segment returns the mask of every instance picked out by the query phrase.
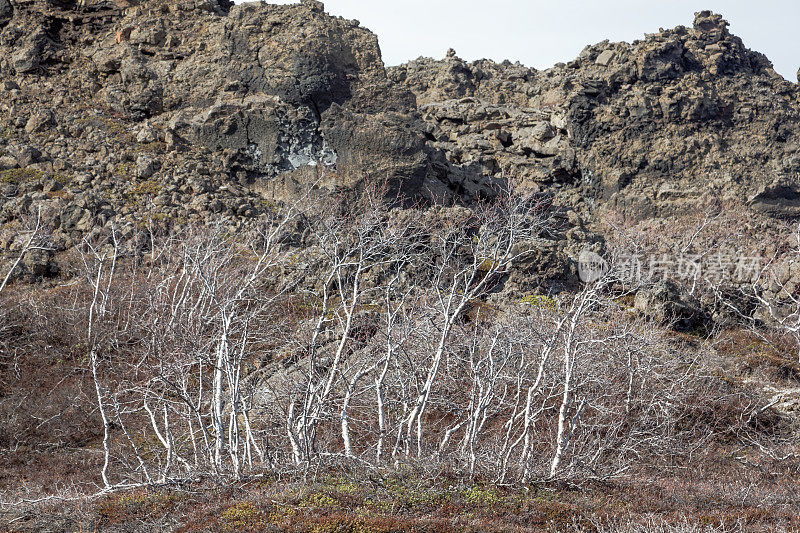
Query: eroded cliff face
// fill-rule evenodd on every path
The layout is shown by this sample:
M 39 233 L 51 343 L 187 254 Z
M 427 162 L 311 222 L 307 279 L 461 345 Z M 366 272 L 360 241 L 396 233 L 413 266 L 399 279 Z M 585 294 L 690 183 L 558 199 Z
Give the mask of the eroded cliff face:
M 147 219 L 186 225 L 219 220 L 233 227 L 253 221 L 275 201 L 288 200 L 305 181 L 327 188 L 360 188 L 368 181 L 387 180 L 388 194 L 419 204 L 468 202 L 493 196 L 500 183 L 552 196 L 569 222 L 571 241 L 596 240 L 582 224 L 599 208 L 608 208 L 636 218 L 667 217 L 713 204 L 749 208 L 780 218 L 800 215 L 800 120 L 800 89 L 778 76 L 765 56 L 747 49 L 719 15 L 701 11 L 691 27 L 663 31 L 631 44 L 606 42 L 585 48 L 575 60 L 541 72 L 511 63 L 464 62 L 452 50 L 444 60 L 421 59 L 386 70 L 376 36 L 355 22 L 329 16 L 318 1 L 279 6 L 256 2 L 233 6 L 228 0 L 134 1 L 0 0 L 0 174 L 0 220 L 6 227 L 3 247 L 15 246 L 9 223 L 39 209 L 54 234 L 55 250 L 65 250 L 83 236 L 113 224 L 129 235 Z
M 662 31 L 631 44 L 606 42 L 585 48 L 576 60 L 539 72 L 516 64 L 481 61 L 466 63 L 452 53 L 442 61 L 420 59 L 390 70 L 390 78 L 416 93 L 421 113 L 432 130 L 433 145 L 446 152 L 448 161 L 471 167 L 477 173 L 488 177 L 503 169 L 529 187 L 561 191 L 566 202 L 591 208 L 603 203 L 641 218 L 669 215 L 715 201 L 744 205 L 775 215 L 797 216 L 797 187 L 800 170 L 798 123 L 800 93 L 797 86 L 780 78 L 765 55 L 748 50 L 739 38 L 730 34 L 721 15 L 698 12 L 693 27 Z
M 387 80 L 376 36 L 354 22 L 328 16 L 317 1 L 282 7 L 255 3 L 236 6 L 214 2 L 135 2 L 53 3 L 37 1 L 19 4 L 0 34 L 0 67 L 6 80 L 2 103 L 7 113 L 4 170 L 16 167 L 35 173 L 80 174 L 87 191 L 102 183 L 112 196 L 127 189 L 119 167 L 155 168 L 137 177 L 162 181 L 165 190 L 183 187 L 196 178 L 207 183 L 198 187 L 225 202 L 237 185 L 258 199 L 263 191 L 291 190 L 292 172 L 315 167 L 327 168 L 330 179 L 336 185 L 335 169 L 347 168 L 347 186 L 352 186 L 368 175 L 389 179 L 396 191 L 414 197 L 422 186 L 429 167 L 421 122 L 414 116 L 415 99 L 409 91 Z M 207 217 L 213 210 L 186 208 L 198 198 L 193 188 L 189 198 L 161 198 L 168 215 Z M 255 208 L 227 209 L 232 217 L 259 211 Z M 35 150 L 36 157 L 19 163 L 26 146 Z M 154 165 L 139 161 L 141 157 L 157 160 Z M 120 197 L 109 203 L 121 208 Z

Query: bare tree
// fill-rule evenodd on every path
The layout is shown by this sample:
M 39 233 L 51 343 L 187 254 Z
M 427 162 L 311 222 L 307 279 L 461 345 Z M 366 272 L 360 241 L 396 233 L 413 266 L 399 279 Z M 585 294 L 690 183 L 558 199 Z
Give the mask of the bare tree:
M 546 208 L 536 201 L 508 193 L 487 206 L 438 210 L 393 209 L 380 190 L 367 190 L 357 198 L 309 200 L 305 205 L 280 208 L 259 226 L 234 232 L 222 226 L 182 230 L 159 236 L 151 233 L 146 251 L 122 255 L 113 230 L 104 241 L 85 243 L 85 298 L 91 370 L 104 436 L 103 484 L 110 489 L 124 483 L 171 483 L 206 476 L 238 478 L 261 471 L 313 473 L 318 467 L 344 464 L 366 468 L 405 464 L 455 470 L 471 478 L 482 476 L 506 483 L 621 475 L 644 457 L 704 443 L 711 431 L 686 422 L 710 386 L 699 362 L 673 350 L 657 324 L 624 311 L 622 286 L 613 271 L 575 293 L 540 295 L 519 302 L 500 295 L 505 277 L 530 248 L 530 242 L 550 227 Z
M 33 251 L 40 250 L 50 250 L 51 248 L 46 244 L 39 242 L 40 240 L 42 229 L 41 210 L 38 210 L 35 221 L 30 228 L 23 233 L 28 233 L 28 237 L 24 242 L 17 255 L 3 279 L 0 283 L 0 296 L 2 294 L 12 276 L 23 260 L 26 254 Z
M 509 191 L 502 191 L 495 204 L 482 207 L 463 221 L 443 227 L 431 236 L 431 255 L 437 260 L 428 282 L 433 290 L 430 307 L 440 333 L 431 355 L 427 373 L 411 410 L 403 424 L 405 429 L 405 452 L 408 456 L 415 442 L 417 458 L 421 456 L 424 431 L 424 419 L 432 390 L 436 381 L 454 326 L 470 304 L 477 301 L 489 292 L 514 261 L 527 253 L 524 243 L 528 240 L 539 236 L 546 226 L 547 215 L 542 203 L 531 198 L 520 197 Z

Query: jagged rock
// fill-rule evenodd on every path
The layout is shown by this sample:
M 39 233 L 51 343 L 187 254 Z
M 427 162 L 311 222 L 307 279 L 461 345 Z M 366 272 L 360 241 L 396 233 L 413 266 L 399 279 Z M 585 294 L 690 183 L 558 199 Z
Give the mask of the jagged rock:
M 504 292 L 515 297 L 523 298 L 527 295 L 535 292 L 550 293 L 558 293 L 564 290 L 576 289 L 580 282 L 574 261 L 571 260 L 562 240 L 541 238 L 521 244 L 514 253 L 519 253 L 519 257 L 511 267 L 504 288 Z
M 58 273 L 58 266 L 52 261 L 53 257 L 53 253 L 51 250 L 37 249 L 28 252 L 22 257 L 21 265 L 28 276 L 34 279 L 46 277 L 52 277 Z
M 16 159 L 20 167 L 26 167 L 38 162 L 42 156 L 41 152 L 35 147 L 26 145 L 20 147 L 16 155 Z
M 800 183 L 796 180 L 780 179 L 770 184 L 761 186 L 758 190 L 756 194 L 749 199 L 749 205 L 754 209 L 769 215 L 784 218 L 788 218 L 800 216 Z
M 6 24 L 13 16 L 13 7 L 9 0 L 0 0 L 0 28 Z
M 424 182 L 429 175 L 430 163 L 426 152 L 424 135 L 416 129 L 415 120 L 389 113 L 382 113 L 374 115 L 363 115 L 335 105 L 328 113 L 320 127 L 320 131 L 337 157 L 336 165 L 343 170 L 338 185 L 354 186 L 365 179 L 386 179 L 390 185 L 388 193 L 391 197 L 413 197 L 418 194 L 428 198 L 433 195 L 422 193 Z
M 0 46 L 9 46 L 8 72 L 32 72 L 74 54 L 75 60 L 59 63 L 87 96 L 86 105 L 106 105 L 131 121 L 150 120 L 134 129 L 137 140 L 146 145 L 158 140 L 157 126 L 169 151 L 191 157 L 200 149 L 218 152 L 224 174 L 267 191 L 268 181 L 314 164 L 335 171 L 340 182 L 358 183 L 352 176 L 384 175 L 407 195 L 429 199 L 490 197 L 497 186 L 509 179 L 527 189 L 553 191 L 559 200 L 584 211 L 603 204 L 636 216 L 666 216 L 716 195 L 751 199 L 777 176 L 800 171 L 800 166 L 789 157 L 797 137 L 791 124 L 798 124 L 797 86 L 783 87 L 764 56 L 747 50 L 719 14 L 700 12 L 692 27 L 663 31 L 631 44 L 606 42 L 586 48 L 575 61 L 540 72 L 515 63 L 465 62 L 452 50 L 443 61 L 422 59 L 385 71 L 376 37 L 356 22 L 327 16 L 318 1 L 284 6 L 188 0 L 172 4 L 148 0 L 95 24 L 88 47 L 81 40 L 88 30 L 61 17 L 59 33 L 47 34 L 51 12 L 22 7 L 0 37 Z M 709 188 L 697 175 L 742 175 L 741 179 Z M 86 72 L 77 56 L 89 57 L 95 68 Z M 680 202 L 663 187 L 682 192 Z M 184 122 L 166 127 L 179 114 Z
M 316 0 L 301 0 L 301 4 L 305 5 L 305 6 L 309 7 L 312 11 L 320 13 L 324 12 L 324 6 L 323 2 Z
M 91 212 L 88 210 L 76 205 L 72 205 L 65 208 L 61 215 L 61 229 L 65 231 L 71 231 L 86 232 L 90 230 L 92 221 Z
M 595 61 L 597 65 L 608 66 L 611 61 L 614 57 L 614 52 L 611 50 L 602 51 Z
M 93 51 L 90 56 L 96 66 L 101 73 L 110 74 L 119 72 L 126 52 L 126 48 L 119 46 L 114 46 L 110 47 L 104 46 Z
M 347 165 L 359 165 L 364 172 L 388 171 L 394 181 L 415 180 L 407 188 L 417 188 L 428 166 L 423 141 L 414 142 L 413 170 L 409 171 L 407 163 L 388 164 L 398 155 L 394 148 L 409 149 L 408 140 L 395 141 L 395 133 L 409 127 L 409 117 L 389 115 L 387 111 L 411 112 L 415 104 L 413 94 L 389 83 L 381 59 L 376 37 L 355 22 L 328 17 L 320 2 L 304 2 L 300 5 L 278 6 L 250 3 L 233 7 L 226 18 L 214 18 L 202 26 L 181 18 L 158 17 L 145 20 L 134 10 L 115 26 L 121 28 L 101 39 L 86 53 L 107 80 L 100 93 L 112 109 L 133 119 L 162 117 L 160 123 L 170 123 L 163 136 L 168 148 L 185 150 L 191 145 L 224 152 L 225 171 L 246 174 L 248 183 L 260 183 L 307 166 L 333 167 L 339 159 L 338 151 L 348 154 Z M 349 123 L 368 124 L 369 142 L 339 135 L 339 130 L 355 133 Z M 330 115 L 349 117 L 343 127 L 333 126 Z M 140 142 L 152 142 L 154 134 L 142 129 Z M 160 49 L 157 55 L 167 55 L 169 66 L 151 54 Z M 383 150 L 375 151 L 382 141 L 390 142 Z M 351 166 L 353 176 L 359 172 Z
M 230 170 L 244 168 L 256 173 L 260 178 L 270 178 L 284 172 L 325 161 L 330 165 L 336 162 L 336 155 L 321 137 L 315 117 L 311 109 L 304 107 L 294 108 L 275 96 L 252 96 L 241 102 L 232 101 L 216 104 L 191 117 L 180 114 L 173 118 L 171 128 L 177 135 L 222 153 L 228 154 L 226 164 Z
M 36 133 L 41 132 L 55 125 L 56 123 L 54 114 L 49 110 L 43 110 L 31 116 L 27 122 L 24 130 L 28 133 Z
M 635 296 L 634 305 L 635 309 L 641 313 L 662 323 L 672 325 L 677 328 L 685 330 L 697 327 L 705 320 L 705 314 L 699 301 L 678 284 L 670 280 L 658 281 L 653 287 L 640 290 Z
M 135 119 L 140 119 L 159 114 L 163 109 L 163 87 L 158 78 L 157 73 L 150 69 L 150 65 L 141 54 L 129 49 L 131 53 L 122 59 L 118 67 L 121 83 L 108 86 L 103 93 L 109 106 L 119 113 L 130 116 Z
M 23 74 L 32 72 L 38 69 L 42 60 L 43 53 L 47 44 L 47 38 L 43 31 L 38 31 L 28 36 L 22 41 L 17 49 L 11 56 L 11 62 L 16 72 Z
M 8 155 L 0 156 L 0 171 L 12 169 L 18 167 L 17 159 L 12 156 Z
M 136 141 L 142 144 L 156 142 L 158 139 L 156 131 L 153 127 L 149 122 L 145 122 L 137 134 Z
M 798 216 L 796 178 L 800 171 L 800 88 L 777 77 L 765 56 L 748 50 L 719 15 L 701 11 L 692 26 L 661 31 L 629 44 L 605 42 L 585 48 L 575 60 L 541 71 L 508 62 L 464 61 L 452 50 L 440 61 L 423 58 L 386 70 L 376 36 L 357 23 L 325 15 L 322 3 L 311 1 L 281 6 L 249 2 L 234 6 L 226 0 L 141 0 L 112 6 L 111 2 L 15 2 L 10 22 L 0 25 L 0 74 L 5 82 L 0 98 L 1 166 L 25 172 L 3 184 L 10 198 L 2 212 L 13 218 L 25 208 L 49 206 L 58 211 L 64 232 L 83 232 L 110 221 L 138 223 L 145 214 L 204 222 L 222 218 L 232 226 L 265 211 L 264 206 L 292 194 L 305 179 L 325 189 L 358 189 L 371 180 L 387 181 L 390 195 L 423 202 L 467 203 L 491 197 L 504 184 L 546 194 L 556 206 L 567 205 L 588 221 L 596 211 L 615 210 L 631 218 L 668 217 L 718 201 L 783 217 Z M 532 289 L 543 272 L 564 286 L 575 281 L 573 259 L 580 240 L 592 240 L 591 229 L 574 227 L 540 243 L 530 260 L 506 280 L 520 291 Z M 47 119 L 47 110 L 57 110 L 57 124 Z M 83 200 L 102 195 L 104 203 Z
M 390 78 L 414 92 L 431 130 L 432 144 L 443 152 L 454 176 L 464 172 L 482 179 L 499 173 L 499 169 L 513 169 L 516 180 L 531 188 L 558 186 L 559 200 L 586 211 L 605 204 L 635 218 L 673 215 L 681 211 L 689 213 L 723 195 L 744 204 L 778 176 L 800 172 L 794 156 L 800 132 L 787 124 L 800 124 L 800 90 L 775 74 L 770 62 L 761 54 L 748 50 L 740 39 L 730 34 L 722 16 L 706 11 L 698 13 L 693 26 L 664 30 L 631 44 L 606 42 L 586 48 L 575 61 L 540 72 L 507 62 L 499 64 L 484 60 L 466 63 L 453 54 L 440 61 L 423 58 L 389 70 Z M 680 201 L 657 195 L 665 183 L 684 193 Z M 536 123 L 550 122 L 554 140 Z M 502 141 L 490 132 L 496 128 L 508 133 Z M 723 175 L 742 176 L 737 181 L 721 182 Z
M 153 176 L 160 167 L 160 163 L 156 160 L 146 155 L 140 155 L 136 161 L 136 177 L 142 179 L 147 179 Z

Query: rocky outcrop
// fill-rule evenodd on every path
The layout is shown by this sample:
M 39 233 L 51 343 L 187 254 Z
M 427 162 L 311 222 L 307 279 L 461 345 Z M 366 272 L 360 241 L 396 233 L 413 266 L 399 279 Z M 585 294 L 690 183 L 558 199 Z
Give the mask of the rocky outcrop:
M 215 0 L 118 2 L 46 2 L 38 0 L 23 4 L 12 16 L 10 5 L 2 11 L 12 18 L 0 36 L 5 51 L 0 66 L 9 77 L 56 80 L 60 98 L 79 113 L 92 106 L 105 106 L 131 124 L 147 120 L 150 142 L 164 142 L 170 150 L 210 150 L 220 157 L 225 175 L 263 191 L 279 176 L 315 165 L 343 177 L 339 185 L 356 183 L 365 176 L 389 180 L 398 194 L 425 199 L 491 197 L 498 184 L 509 182 L 528 189 L 556 194 L 560 201 L 587 214 L 601 204 L 637 217 L 664 216 L 714 201 L 743 204 L 783 217 L 795 213 L 772 184 L 794 179 L 800 169 L 797 147 L 798 90 L 775 74 L 765 56 L 748 50 L 718 14 L 699 12 L 693 27 L 663 31 L 631 44 L 606 42 L 586 48 L 574 61 L 540 72 L 518 64 L 462 61 L 452 49 L 441 62 L 423 58 L 385 71 L 376 36 L 355 22 L 328 16 L 319 1 L 283 6 L 249 3 L 237 6 Z M 25 118 L 28 135 L 56 123 L 57 117 L 41 122 L 41 112 Z M 13 102 L 30 102 L 50 95 L 29 93 Z
M 405 113 L 413 108 L 413 97 L 388 86 L 376 37 L 353 22 L 326 16 L 321 3 L 307 2 L 293 6 L 273 6 L 251 3 L 232 8 L 226 17 L 204 22 L 180 17 L 162 17 L 160 13 L 145 15 L 139 10 L 130 12 L 116 24 L 122 29 L 98 43 L 88 54 L 107 83 L 103 93 L 110 107 L 134 119 L 156 116 L 176 138 L 224 154 L 231 172 L 246 172 L 250 182 L 262 182 L 309 165 L 333 166 L 342 163 L 401 160 L 412 151 L 405 161 L 390 165 L 365 165 L 366 170 L 391 174 L 389 178 L 403 183 L 402 190 L 413 193 L 419 187 L 427 167 L 422 141 L 397 140 L 399 130 L 408 130 L 408 118 L 384 112 L 398 104 Z M 358 136 L 365 131 L 367 143 Z
M 227 0 L 83 0 L 28 0 L 12 4 L 0 0 L 0 220 L 5 224 L 41 208 L 54 232 L 54 247 L 64 249 L 86 234 L 110 224 L 131 230 L 152 222 L 183 224 L 218 220 L 234 228 L 254 220 L 275 202 L 291 197 L 304 180 L 326 189 L 359 188 L 374 180 L 388 182 L 387 195 L 420 205 L 440 201 L 450 204 L 493 198 L 499 186 L 508 185 L 543 194 L 571 218 L 557 239 L 532 243 L 529 259 L 507 283 L 521 295 L 537 286 L 527 278 L 546 271 L 563 280 L 573 275 L 575 256 L 586 244 L 600 242 L 596 227 L 583 227 L 598 210 L 611 209 L 634 218 L 665 217 L 713 203 L 785 218 L 800 216 L 800 119 L 800 89 L 777 76 L 765 56 L 747 49 L 718 14 L 699 12 L 693 26 L 662 31 L 630 44 L 605 42 L 585 48 L 574 61 L 541 71 L 508 62 L 462 61 L 453 50 L 441 61 L 423 58 L 389 69 L 384 68 L 377 37 L 354 21 L 328 16 L 318 1 L 279 6 L 253 2 L 234 6 Z
M 647 288 L 641 290 L 635 295 L 634 306 L 637 311 L 661 323 L 668 324 L 682 330 L 690 330 L 698 327 L 702 324 L 706 317 L 699 300 L 678 284 L 670 280 L 662 280 Z
M 13 16 L 13 7 L 9 0 L 0 0 L 0 27 L 4 26 Z
M 137 129 L 136 139 L 149 146 L 160 143 L 177 159 L 206 158 L 206 152 L 221 163 L 215 190 L 233 178 L 240 186 L 264 193 L 278 176 L 311 167 L 328 173 L 330 186 L 342 186 L 335 176 L 367 176 L 392 182 L 392 191 L 407 197 L 419 196 L 431 169 L 422 126 L 415 114 L 415 98 L 409 91 L 389 82 L 381 60 L 377 37 L 354 22 L 328 16 L 318 1 L 285 6 L 251 3 L 233 7 L 231 3 L 211 1 L 50 3 L 36 0 L 23 6 L 0 36 L 0 42 L 10 53 L 10 60 L 0 60 L 2 73 L 21 80 L 50 79 L 62 112 L 68 110 L 67 123 L 80 114 L 83 132 L 98 124 L 119 121 L 115 129 Z M 32 103 L 35 116 L 25 116 L 27 134 L 45 133 L 59 118 L 43 119 L 40 107 L 50 108 L 46 92 L 27 91 L 9 97 L 14 112 Z M 103 167 L 122 167 L 116 149 L 108 149 Z M 84 146 L 71 135 L 57 138 L 77 154 Z M 114 173 L 95 168 L 101 179 L 115 179 Z M 101 112 L 96 121 L 90 117 L 103 107 L 112 113 Z M 167 173 L 176 170 L 162 164 Z
M 789 178 L 783 178 L 767 184 L 761 185 L 755 194 L 749 200 L 749 205 L 754 209 L 768 215 L 783 218 L 795 218 L 800 217 L 800 177 L 796 176 Z
M 540 73 L 517 64 L 482 61 L 467 64 L 451 52 L 443 61 L 420 59 L 390 70 L 390 78 L 415 92 L 435 145 L 446 153 L 448 162 L 470 170 L 467 184 L 503 173 L 530 187 L 557 190 L 563 201 L 589 211 L 602 204 L 636 217 L 668 216 L 715 202 L 741 206 L 775 181 L 797 181 L 800 107 L 799 87 L 780 78 L 764 55 L 748 50 L 740 39 L 730 34 L 723 18 L 710 12 L 697 13 L 693 27 L 662 31 L 630 44 L 605 42 L 585 48 L 575 60 Z M 773 214 L 792 215 L 793 210 L 769 209 Z

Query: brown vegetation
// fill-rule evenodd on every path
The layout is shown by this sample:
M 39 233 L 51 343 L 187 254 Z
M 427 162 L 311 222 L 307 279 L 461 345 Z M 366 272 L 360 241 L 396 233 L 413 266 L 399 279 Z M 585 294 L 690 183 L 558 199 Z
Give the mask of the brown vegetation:
M 361 198 L 275 208 L 261 229 L 234 234 L 216 226 L 151 235 L 139 245 L 119 242 L 114 231 L 85 241 L 71 269 L 82 276 L 62 285 L 25 292 L 12 285 L 2 294 L 2 381 L 0 391 L 3 502 L 15 520 L 28 501 L 44 499 L 63 513 L 63 499 L 98 493 L 100 500 L 83 500 L 70 519 L 102 529 L 133 521 L 194 530 L 400 531 L 517 530 L 566 527 L 597 530 L 625 523 L 631 529 L 652 519 L 713 526 L 794 526 L 798 465 L 790 428 L 758 390 L 719 372 L 710 355 L 792 368 L 789 361 L 750 333 L 726 330 L 710 338 L 675 336 L 645 318 L 631 314 L 612 273 L 574 295 L 533 295 L 516 302 L 497 297 L 503 281 L 528 242 L 549 227 L 548 213 L 534 201 L 511 196 L 483 210 L 454 209 L 441 224 L 431 224 L 424 211 L 388 209 L 379 191 L 367 191 Z M 782 378 L 792 383 L 797 377 L 787 369 Z

